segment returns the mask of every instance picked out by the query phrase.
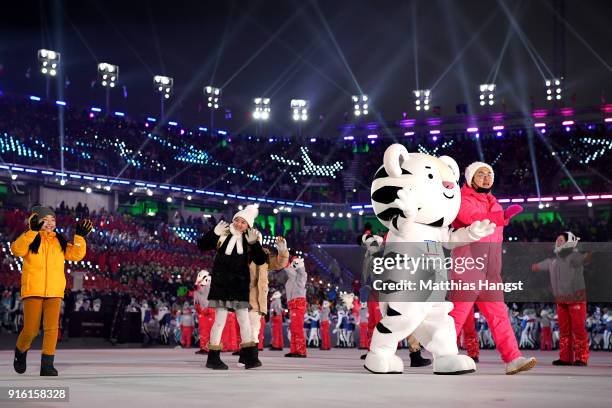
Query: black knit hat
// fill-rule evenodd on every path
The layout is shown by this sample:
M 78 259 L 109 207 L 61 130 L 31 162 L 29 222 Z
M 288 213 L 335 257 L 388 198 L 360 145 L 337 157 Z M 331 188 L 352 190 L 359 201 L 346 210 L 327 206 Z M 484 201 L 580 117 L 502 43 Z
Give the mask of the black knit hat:
M 31 211 L 37 215 L 39 219 L 41 219 L 48 215 L 55 217 L 56 216 L 55 212 L 52 207 L 42 206 L 34 206 Z

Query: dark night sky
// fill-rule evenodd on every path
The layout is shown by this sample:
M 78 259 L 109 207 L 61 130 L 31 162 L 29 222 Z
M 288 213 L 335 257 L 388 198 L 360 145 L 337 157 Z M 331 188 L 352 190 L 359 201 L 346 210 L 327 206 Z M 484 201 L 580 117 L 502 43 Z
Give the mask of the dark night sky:
M 443 115 L 454 114 L 456 104 L 467 101 L 476 104 L 478 84 L 486 80 L 499 54 L 511 24 L 498 1 L 404 1 L 394 0 L 360 1 L 214 1 L 106 1 L 83 0 L 62 2 L 42 1 L 23 1 L 6 5 L 0 18 L 0 89 L 23 94 L 44 94 L 44 81 L 37 70 L 36 49 L 43 47 L 61 51 L 64 73 L 71 81 L 63 96 L 72 106 L 104 105 L 103 90 L 89 85 L 96 77 L 96 62 L 108 62 L 120 65 L 120 86 L 127 86 L 128 98 L 124 99 L 120 90 L 113 91 L 112 108 L 133 114 L 159 114 L 159 101 L 152 89 L 152 75 L 165 74 L 175 78 L 175 111 L 169 118 L 188 124 L 208 124 L 208 112 L 197 112 L 203 98 L 202 87 L 212 81 L 217 86 L 224 85 L 221 103 L 233 111 L 234 119 L 225 125 L 234 130 L 254 131 L 248 120 L 252 98 L 261 95 L 272 97 L 272 132 L 290 131 L 288 100 L 297 97 L 311 100 L 313 118 L 324 113 L 325 121 L 311 120 L 306 129 L 309 134 L 334 134 L 345 112 L 350 110 L 349 98 L 360 86 L 386 120 L 398 119 L 404 110 L 414 117 L 412 90 L 416 87 L 414 36 L 415 30 L 420 88 L 433 87 L 433 104 L 441 106 Z M 527 52 L 517 32 L 513 31 L 496 79 L 499 101 L 504 100 L 509 110 L 515 110 L 533 94 L 537 105 L 544 105 L 543 78 Z M 568 95 L 575 94 L 578 106 L 599 104 L 602 91 L 612 100 L 612 74 L 567 28 L 566 33 L 566 81 Z M 612 66 L 612 1 L 568 0 L 566 4 L 566 20 L 608 64 Z M 507 8 L 513 12 L 522 31 L 549 68 L 553 70 L 553 16 L 549 0 L 506 1 Z M 476 38 L 446 75 L 442 75 L 472 38 Z M 32 67 L 32 78 L 27 80 L 25 74 L 28 67 Z

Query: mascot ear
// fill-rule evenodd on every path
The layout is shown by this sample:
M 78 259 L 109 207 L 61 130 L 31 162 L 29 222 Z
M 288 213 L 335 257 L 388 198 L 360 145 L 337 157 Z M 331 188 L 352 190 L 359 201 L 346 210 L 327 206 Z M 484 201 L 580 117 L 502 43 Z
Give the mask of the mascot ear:
M 401 165 L 409 159 L 409 154 L 405 146 L 398 144 L 393 144 L 387 148 L 384 154 L 383 162 L 385 170 L 390 177 L 398 177 L 402 175 L 402 170 Z
M 438 158 L 443 161 L 452 171 L 454 175 L 457 182 L 459 181 L 460 175 L 459 169 L 458 165 L 454 159 L 449 156 L 442 156 Z

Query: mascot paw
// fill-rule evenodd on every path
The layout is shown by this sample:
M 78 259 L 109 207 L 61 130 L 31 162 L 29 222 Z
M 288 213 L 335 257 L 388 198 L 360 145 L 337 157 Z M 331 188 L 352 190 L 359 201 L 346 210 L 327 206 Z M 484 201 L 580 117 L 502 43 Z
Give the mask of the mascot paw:
M 473 360 L 469 356 L 463 355 L 450 355 L 448 356 L 441 356 L 434 359 L 433 366 L 434 374 L 443 375 L 456 375 L 476 372 L 476 366 Z
M 404 366 L 401 358 L 394 354 L 388 355 L 383 355 L 370 351 L 365 358 L 364 368 L 365 368 L 372 373 L 377 374 L 402 374 Z

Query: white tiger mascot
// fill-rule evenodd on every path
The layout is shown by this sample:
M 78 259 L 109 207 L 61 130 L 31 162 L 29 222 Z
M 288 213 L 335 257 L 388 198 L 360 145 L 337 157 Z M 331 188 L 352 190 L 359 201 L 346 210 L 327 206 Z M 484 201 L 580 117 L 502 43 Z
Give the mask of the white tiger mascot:
M 450 248 L 476 241 L 494 232 L 495 225 L 487 220 L 476 222 L 466 228 L 453 230 L 448 227 L 456 216 L 460 206 L 459 171 L 457 163 L 448 156 L 437 157 L 418 153 L 409 153 L 403 145 L 395 144 L 388 147 L 384 154 L 383 164 L 375 174 L 371 189 L 373 208 L 377 217 L 389 230 L 386 241 L 385 254 L 389 253 L 394 243 L 414 243 L 418 248 L 420 256 L 444 257 L 442 246 Z M 454 322 L 448 314 L 452 308 L 452 303 L 439 299 L 435 301 L 390 301 L 384 302 L 381 296 L 380 307 L 383 317 L 374 330 L 369 352 L 366 357 L 364 366 L 370 373 L 403 373 L 403 360 L 395 354 L 398 342 L 413 333 L 421 344 L 432 353 L 434 359 L 433 370 L 435 374 L 463 374 L 475 371 L 475 363 L 470 357 L 458 354 Z M 447 272 L 435 270 L 436 275 Z M 405 275 L 411 272 L 399 271 Z

